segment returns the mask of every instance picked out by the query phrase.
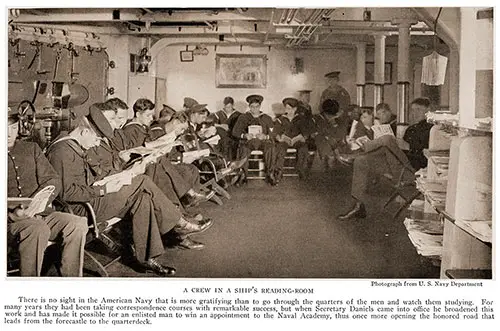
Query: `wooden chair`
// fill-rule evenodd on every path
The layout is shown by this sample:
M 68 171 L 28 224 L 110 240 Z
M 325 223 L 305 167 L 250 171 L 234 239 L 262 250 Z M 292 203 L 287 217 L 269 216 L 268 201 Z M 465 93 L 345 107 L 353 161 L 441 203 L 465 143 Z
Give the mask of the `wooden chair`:
M 203 157 L 198 160 L 194 164 L 198 167 L 202 184 L 200 188 L 204 191 L 214 190 L 217 194 L 212 199 L 219 205 L 223 205 L 223 202 L 217 195 L 219 195 L 227 199 L 231 199 L 230 195 L 219 183 L 229 175 L 233 173 L 232 169 L 229 168 L 229 164 L 223 156 L 212 151 L 208 157 Z
M 7 276 L 16 274 L 20 271 L 19 266 L 20 260 L 17 248 L 17 244 L 15 241 L 11 241 L 13 242 L 8 243 L 7 260 Z M 57 242 L 55 241 L 50 241 L 50 239 L 47 243 L 47 248 L 48 248 L 57 244 Z M 60 270 L 56 267 L 59 274 L 60 276 Z
M 398 216 L 402 210 L 409 206 L 414 199 L 420 195 L 420 192 L 416 188 L 415 181 L 413 177 L 411 180 L 405 179 L 405 175 L 409 173 L 414 174 L 415 172 L 412 166 L 408 163 L 401 163 L 402 167 L 399 174 L 396 179 L 391 173 L 384 173 L 382 178 L 389 179 L 392 190 L 391 194 L 384 204 L 385 209 L 392 201 L 398 197 L 402 198 L 404 202 L 401 204 L 396 212 L 393 216 L 394 218 Z

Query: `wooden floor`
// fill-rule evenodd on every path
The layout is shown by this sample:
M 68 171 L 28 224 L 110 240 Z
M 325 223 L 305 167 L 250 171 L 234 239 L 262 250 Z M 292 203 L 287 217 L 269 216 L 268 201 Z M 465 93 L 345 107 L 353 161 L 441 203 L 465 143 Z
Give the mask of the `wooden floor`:
M 176 267 L 178 271 L 176 277 L 197 278 L 393 278 L 439 278 L 439 268 L 417 254 L 409 239 L 403 224 L 404 214 L 395 221 L 387 211 L 381 210 L 386 192 L 373 192 L 368 205 L 368 217 L 362 220 L 343 222 L 335 218 L 350 206 L 350 168 L 340 168 L 333 173 L 326 174 L 315 166 L 309 179 L 302 181 L 295 177 L 287 178 L 276 187 L 271 187 L 260 180 L 253 180 L 241 188 L 230 188 L 232 200 L 226 200 L 222 207 L 209 202 L 197 207 L 197 211 L 215 220 L 214 226 L 205 233 L 191 237 L 206 244 L 205 249 L 200 251 L 168 250 L 160 259 L 163 263 Z M 112 277 L 155 277 L 150 274 L 140 274 L 119 262 L 108 268 Z M 389 206 L 388 211 L 394 211 L 396 206 Z

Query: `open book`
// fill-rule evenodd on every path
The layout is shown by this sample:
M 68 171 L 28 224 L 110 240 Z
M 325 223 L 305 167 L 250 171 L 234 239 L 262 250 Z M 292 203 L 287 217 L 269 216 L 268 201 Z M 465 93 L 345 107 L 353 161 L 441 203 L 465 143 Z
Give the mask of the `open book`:
M 287 143 L 289 146 L 293 146 L 296 143 L 300 141 L 305 141 L 305 138 L 300 134 L 292 138 L 288 137 L 287 135 L 283 134 L 281 137 L 282 141 Z
M 132 177 L 132 172 L 129 170 L 125 170 L 123 171 L 106 177 L 100 180 L 93 183 L 92 186 L 104 186 L 111 182 L 119 182 L 123 184 L 124 185 L 130 185 L 132 181 L 133 175 Z
M 49 199 L 54 194 L 55 188 L 52 184 L 44 188 L 37 193 L 33 198 L 27 198 L 9 197 L 7 200 L 8 208 L 13 209 L 22 206 L 26 207 L 25 213 L 28 217 L 32 217 L 44 211 L 48 204 Z
M 374 125 L 370 128 L 373 130 L 374 134 L 374 139 L 376 139 L 382 136 L 386 135 L 390 135 L 395 136 L 395 135 L 390 125 L 391 124 L 382 124 L 378 125 Z
M 253 135 L 262 134 L 262 126 L 260 125 L 250 125 L 248 128 L 248 133 Z

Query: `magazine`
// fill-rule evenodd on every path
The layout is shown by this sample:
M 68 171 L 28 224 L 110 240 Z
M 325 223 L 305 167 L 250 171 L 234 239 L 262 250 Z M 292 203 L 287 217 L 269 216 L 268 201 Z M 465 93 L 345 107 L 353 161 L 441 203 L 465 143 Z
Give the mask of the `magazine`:
M 262 134 L 262 126 L 260 125 L 250 125 L 248 128 L 248 133 L 254 135 L 254 136 L 258 134 Z
M 22 198 L 12 197 L 7 198 L 8 204 L 8 208 L 13 209 L 21 206 L 25 206 L 25 216 L 32 217 L 44 211 L 48 204 L 50 197 L 54 194 L 55 188 L 52 184 L 44 188 L 35 194 L 34 198 L 28 198 L 20 197 Z

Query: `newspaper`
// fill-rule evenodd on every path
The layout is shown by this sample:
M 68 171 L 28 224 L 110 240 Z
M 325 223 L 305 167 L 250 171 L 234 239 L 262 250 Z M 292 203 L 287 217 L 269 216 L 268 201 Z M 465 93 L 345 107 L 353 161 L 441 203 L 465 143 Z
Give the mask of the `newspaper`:
M 381 124 L 379 125 L 374 125 L 370 128 L 373 130 L 374 134 L 374 139 L 376 139 L 385 135 L 390 135 L 395 136 L 393 131 L 390 125 L 388 124 Z
M 146 148 L 154 148 L 166 145 L 167 144 L 171 144 L 175 141 L 176 137 L 177 137 L 176 132 L 170 132 L 160 137 L 153 141 L 149 142 L 147 142 L 144 144 Z
M 188 164 L 190 164 L 196 160 L 202 157 L 210 155 L 210 150 L 208 149 L 201 149 L 203 150 L 199 150 L 184 152 L 183 155 L 182 160 L 183 158 L 183 163 Z
M 211 137 L 203 141 L 203 143 L 206 143 L 212 145 L 217 145 L 219 142 L 221 138 L 218 134 L 216 135 Z
M 356 131 L 356 127 L 358 122 L 357 120 L 353 120 L 348 137 L 352 139 L 353 137 L 354 139 L 354 135 Z
M 8 208 L 15 208 L 19 206 L 25 206 L 27 203 L 28 205 L 25 210 L 25 216 L 32 217 L 42 212 L 46 209 L 49 200 L 54 193 L 55 189 L 54 185 L 49 185 L 44 188 L 38 192 L 33 198 L 24 198 L 8 197 Z
M 122 183 L 122 185 L 130 185 L 134 176 L 132 175 L 133 173 L 129 170 L 125 170 L 123 171 L 106 177 L 100 180 L 93 183 L 92 186 L 103 186 L 107 185 L 112 182 Z

